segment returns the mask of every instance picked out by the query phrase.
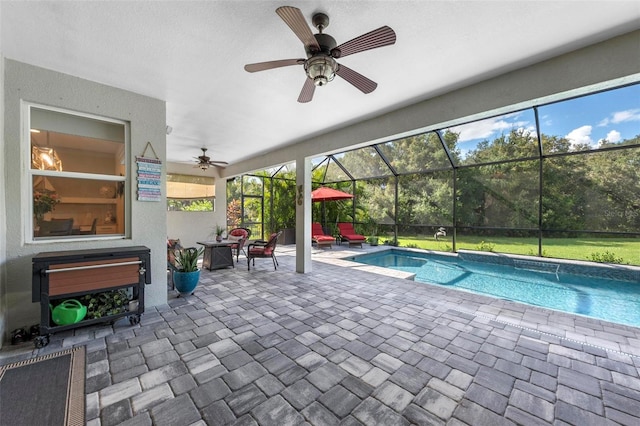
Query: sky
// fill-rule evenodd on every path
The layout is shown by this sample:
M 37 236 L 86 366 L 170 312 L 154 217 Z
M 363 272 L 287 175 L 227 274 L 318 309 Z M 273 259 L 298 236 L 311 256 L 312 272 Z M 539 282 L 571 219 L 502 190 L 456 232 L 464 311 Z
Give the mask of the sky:
M 601 140 L 605 139 L 610 142 L 617 142 L 640 135 L 640 83 L 636 85 L 538 107 L 541 130 L 543 134 L 565 137 L 574 144 L 588 144 L 597 149 Z M 492 140 L 514 128 L 524 128 L 535 134 L 535 121 L 533 110 L 529 109 L 521 112 L 509 114 L 459 126 L 453 127 L 449 130 L 460 133 L 459 142 L 463 150 L 470 150 L 483 140 Z

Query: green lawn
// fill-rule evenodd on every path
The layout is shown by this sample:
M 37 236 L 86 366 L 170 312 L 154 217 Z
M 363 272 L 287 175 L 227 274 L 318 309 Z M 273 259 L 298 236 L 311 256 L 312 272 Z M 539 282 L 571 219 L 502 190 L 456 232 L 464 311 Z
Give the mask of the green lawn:
M 607 252 L 612 253 L 617 258 L 622 258 L 623 264 L 640 265 L 640 238 L 544 238 L 543 243 L 543 255 L 547 257 L 584 260 L 592 260 L 591 255 L 595 253 L 603 254 Z M 489 245 L 493 245 L 493 252 L 527 255 L 538 255 L 538 240 L 533 238 L 497 237 L 474 237 L 466 236 L 457 238 L 457 249 L 478 250 L 480 245 L 484 240 L 486 252 Z M 399 246 L 413 246 L 423 249 L 443 251 L 451 251 L 452 243 L 451 237 L 442 238 L 438 241 L 434 240 L 433 236 L 398 236 Z

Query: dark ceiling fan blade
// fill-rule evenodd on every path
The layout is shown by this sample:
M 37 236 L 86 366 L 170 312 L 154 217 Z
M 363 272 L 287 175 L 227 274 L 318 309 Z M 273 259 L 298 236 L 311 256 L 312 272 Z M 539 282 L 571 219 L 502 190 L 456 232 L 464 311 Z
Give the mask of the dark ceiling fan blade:
M 353 70 L 345 66 L 340 64 L 336 72 L 337 75 L 341 77 L 354 86 L 366 94 L 373 92 L 377 88 L 377 84 L 373 81 Z
M 306 78 L 298 99 L 298 102 L 302 103 L 306 103 L 312 101 L 315 90 L 315 86 L 314 82 L 310 78 Z
M 314 36 L 301 11 L 297 8 L 289 6 L 283 6 L 276 9 L 276 12 L 302 42 L 307 50 L 314 52 L 321 51 L 320 47 Z
M 288 59 L 284 60 L 280 60 L 270 61 L 258 63 L 248 64 L 243 67 L 248 72 L 255 72 L 293 65 L 304 64 L 304 59 Z
M 333 51 L 340 51 L 338 58 L 353 54 L 372 49 L 394 44 L 396 41 L 396 34 L 389 26 L 384 26 L 346 42 L 333 49 Z

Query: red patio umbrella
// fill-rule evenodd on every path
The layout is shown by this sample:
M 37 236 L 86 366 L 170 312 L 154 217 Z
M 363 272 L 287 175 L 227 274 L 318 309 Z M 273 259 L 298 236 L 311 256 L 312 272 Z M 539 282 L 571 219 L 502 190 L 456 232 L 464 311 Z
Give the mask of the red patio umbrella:
M 353 198 L 353 195 L 332 188 L 326 187 L 321 187 L 311 192 L 311 197 L 313 202 L 326 201 L 332 201 Z
M 328 187 L 320 187 L 315 190 L 311 192 L 311 197 L 313 202 L 335 201 L 353 198 L 353 195 L 348 193 L 344 192 Z M 323 225 L 326 226 L 326 211 L 323 204 L 322 208 L 323 212 Z

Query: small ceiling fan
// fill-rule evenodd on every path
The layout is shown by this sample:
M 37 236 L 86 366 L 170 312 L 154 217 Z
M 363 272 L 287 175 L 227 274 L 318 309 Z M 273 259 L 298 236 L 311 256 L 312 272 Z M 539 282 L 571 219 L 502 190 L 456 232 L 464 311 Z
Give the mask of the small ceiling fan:
M 276 12 L 303 43 L 308 59 L 289 59 L 264 62 L 245 65 L 244 69 L 249 72 L 256 72 L 276 68 L 294 65 L 303 65 L 307 76 L 297 102 L 306 103 L 312 100 L 316 86 L 323 86 L 333 80 L 336 74 L 366 94 L 373 92 L 378 87 L 376 83 L 353 70 L 336 62 L 336 59 L 367 50 L 394 44 L 396 40 L 396 34 L 390 27 L 384 26 L 346 42 L 338 45 L 333 37 L 322 32 L 329 24 L 329 17 L 323 13 L 317 13 L 312 16 L 312 23 L 319 31 L 318 35 L 312 33 L 300 9 L 289 6 L 278 7 Z
M 228 165 L 228 163 L 223 161 L 212 161 L 209 156 L 206 155 L 207 148 L 200 148 L 204 152 L 199 156 L 194 158 L 198 160 L 198 163 L 194 166 L 203 170 L 207 170 L 209 167 L 214 166 L 224 167 Z

